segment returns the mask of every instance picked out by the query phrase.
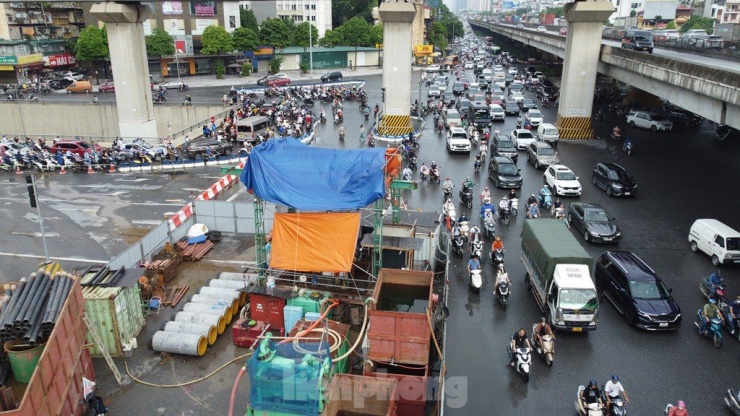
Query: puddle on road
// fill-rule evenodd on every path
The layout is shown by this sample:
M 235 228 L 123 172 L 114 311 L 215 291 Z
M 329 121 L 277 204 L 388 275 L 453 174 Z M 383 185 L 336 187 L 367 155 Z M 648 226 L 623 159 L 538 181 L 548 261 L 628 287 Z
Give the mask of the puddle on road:
M 129 244 L 133 244 L 142 238 L 151 231 L 151 228 L 137 227 L 128 227 L 124 228 L 119 228 L 118 236 L 122 238 Z

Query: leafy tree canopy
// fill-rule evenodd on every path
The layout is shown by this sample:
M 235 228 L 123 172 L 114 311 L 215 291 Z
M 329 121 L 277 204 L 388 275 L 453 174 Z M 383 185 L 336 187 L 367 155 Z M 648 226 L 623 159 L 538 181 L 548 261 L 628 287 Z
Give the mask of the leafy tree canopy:
M 74 48 L 75 56 L 77 60 L 85 62 L 92 62 L 109 56 L 109 51 L 107 41 L 107 34 L 104 29 L 101 29 L 96 26 L 89 26 L 81 31 Z
M 146 50 L 148 56 L 160 56 L 171 55 L 175 53 L 174 40 L 166 31 L 160 28 L 155 28 L 150 35 L 145 37 Z
M 290 42 L 292 33 L 282 19 L 278 18 L 269 18 L 264 20 L 260 29 L 259 36 L 260 42 L 266 45 L 270 45 L 278 49 L 288 47 Z
M 253 11 L 245 9 L 240 9 L 240 26 L 246 28 L 252 29 L 257 34 L 259 31 L 259 26 L 255 15 Z
M 203 45 L 201 52 L 205 54 L 211 54 L 216 53 L 217 55 L 224 52 L 232 52 L 234 48 L 233 40 L 231 34 L 227 32 L 224 27 L 211 25 L 211 26 L 206 27 L 202 34 L 201 41 Z
M 303 47 L 304 49 L 310 46 L 314 46 L 318 45 L 319 41 L 318 31 L 317 28 L 308 22 L 302 22 L 296 26 L 295 30 L 292 35 L 291 45 Z M 309 34 L 309 26 L 310 28 L 310 37 Z
M 376 0 L 332 0 L 332 27 L 337 28 L 354 17 L 360 17 L 370 24 L 373 20 L 372 15 L 372 8 L 378 5 Z
M 257 33 L 251 29 L 246 27 L 240 27 L 235 29 L 232 35 L 234 48 L 240 52 L 247 51 L 253 51 L 258 48 L 259 40 Z
M 715 19 L 711 18 L 707 18 L 695 15 L 694 15 L 685 22 L 681 28 L 680 31 L 682 34 L 691 29 L 702 29 L 706 30 L 709 34 L 713 33 Z

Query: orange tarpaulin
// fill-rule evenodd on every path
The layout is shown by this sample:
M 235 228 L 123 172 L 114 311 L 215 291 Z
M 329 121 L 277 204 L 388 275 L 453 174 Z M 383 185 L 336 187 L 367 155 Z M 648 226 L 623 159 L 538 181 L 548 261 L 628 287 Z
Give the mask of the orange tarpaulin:
M 360 224 L 360 213 L 275 213 L 272 235 L 270 267 L 279 269 L 312 272 L 350 272 L 352 267 Z

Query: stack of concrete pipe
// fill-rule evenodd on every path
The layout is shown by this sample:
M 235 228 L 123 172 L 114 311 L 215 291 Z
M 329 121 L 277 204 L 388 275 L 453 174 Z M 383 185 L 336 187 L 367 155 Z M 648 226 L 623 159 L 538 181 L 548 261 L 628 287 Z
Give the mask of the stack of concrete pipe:
M 176 313 L 172 321 L 165 323 L 149 342 L 149 348 L 155 351 L 186 355 L 201 356 L 205 354 L 207 346 L 215 343 L 217 335 L 223 334 L 227 325 L 231 323 L 234 316 L 238 316 L 239 308 L 246 303 L 246 292 L 238 290 L 250 285 L 249 275 L 243 274 L 230 274 L 220 273 L 219 278 L 207 281 L 205 286 L 200 289 L 198 293 L 191 296 L 180 312 Z M 233 275 L 240 275 L 245 277 L 237 280 Z

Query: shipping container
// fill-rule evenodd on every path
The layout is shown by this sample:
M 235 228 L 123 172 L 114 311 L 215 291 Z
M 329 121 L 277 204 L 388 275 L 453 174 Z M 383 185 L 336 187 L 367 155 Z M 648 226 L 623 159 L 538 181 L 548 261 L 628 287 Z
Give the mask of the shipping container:
M 76 280 L 60 313 L 59 317 L 30 380 L 24 392 L 14 391 L 16 398 L 20 399 L 20 406 L 15 410 L 0 412 L 0 416 L 83 416 L 85 407 L 79 405 L 79 401 L 83 398 L 82 377 L 95 381 L 95 376 L 89 351 L 83 347 L 85 341 L 87 329 L 81 317 L 84 312 L 84 301 L 81 287 Z
M 108 353 L 113 357 L 123 357 L 123 344 L 128 344 L 131 339 L 136 337 L 145 324 L 141 298 L 137 280 L 141 276 L 145 269 L 127 269 L 114 287 L 90 286 L 83 288 L 82 292 L 85 299 L 85 311 L 92 324 L 97 330 Z M 96 345 L 91 350 L 91 354 L 96 357 L 102 356 L 100 346 Z M 88 333 L 88 343 L 95 344 L 92 336 Z
M 369 325 L 367 337 L 369 347 L 368 358 L 381 362 L 392 362 L 427 366 L 428 365 L 431 333 L 426 313 L 432 307 L 433 272 L 392 269 L 385 268 L 380 271 L 373 297 L 377 301 L 369 312 Z

